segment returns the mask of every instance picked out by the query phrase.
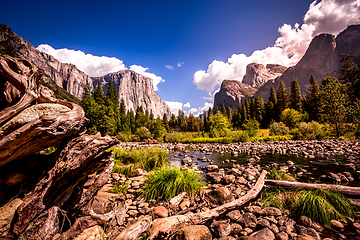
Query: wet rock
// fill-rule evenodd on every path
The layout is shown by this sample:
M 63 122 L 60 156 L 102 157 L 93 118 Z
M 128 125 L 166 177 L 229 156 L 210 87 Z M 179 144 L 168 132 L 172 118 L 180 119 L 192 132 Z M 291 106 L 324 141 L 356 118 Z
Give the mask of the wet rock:
M 209 228 L 204 225 L 192 225 L 183 228 L 176 232 L 174 238 L 172 239 L 177 240 L 212 240 L 212 235 L 209 229 Z
M 164 218 L 168 217 L 168 210 L 163 206 L 158 206 L 156 207 L 155 207 L 153 211 L 154 215 L 160 218 Z
M 214 173 L 209 173 L 207 174 L 207 178 L 213 183 L 219 183 L 221 182 L 224 175 L 225 174 L 218 172 L 220 173 L 212 172 Z
M 97 225 L 83 230 L 81 234 L 75 238 L 73 239 L 76 240 L 97 240 L 106 239 L 107 237 L 103 230 L 103 228 Z
M 234 197 L 229 189 L 225 187 L 220 187 L 216 189 L 213 192 L 214 197 L 222 204 L 233 201 L 234 199 Z
M 329 178 L 337 182 L 341 182 L 341 180 L 339 176 L 331 172 L 329 172 Z
M 182 159 L 182 163 L 183 165 L 187 165 L 191 163 L 192 163 L 192 159 L 190 157 L 186 157 Z
M 216 236 L 220 237 L 227 236 L 230 234 L 231 230 L 231 225 L 226 221 L 214 221 L 210 226 L 210 227 Z
M 216 165 L 209 165 L 204 168 L 209 172 L 213 172 L 218 170 L 220 168 Z
M 255 237 L 255 239 L 260 240 L 275 240 L 275 236 L 273 232 L 268 228 L 264 228 L 259 231 L 255 232 L 249 236 Z
M 239 224 L 246 228 L 255 228 L 257 223 L 257 219 L 255 215 L 251 213 L 245 213 L 241 215 L 241 216 L 237 221 Z

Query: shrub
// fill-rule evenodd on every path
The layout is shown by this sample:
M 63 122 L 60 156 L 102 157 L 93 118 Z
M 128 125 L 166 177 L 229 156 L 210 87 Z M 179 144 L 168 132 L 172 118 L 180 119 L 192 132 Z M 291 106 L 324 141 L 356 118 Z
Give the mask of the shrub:
M 192 169 L 188 169 L 182 170 L 176 167 L 171 167 L 164 165 L 163 167 L 146 176 L 142 190 L 142 197 L 147 200 L 154 199 L 163 199 L 167 200 L 177 195 L 181 192 L 186 191 L 189 195 L 193 194 L 197 194 L 205 185 L 202 178 L 201 174 Z
M 260 201 L 264 204 L 265 207 L 270 206 L 276 207 L 282 210 L 289 209 L 291 213 L 291 218 L 297 219 L 301 216 L 306 216 L 321 224 L 330 224 L 330 219 L 343 218 L 346 216 L 353 217 L 355 216 L 355 211 L 347 198 L 340 192 L 320 189 L 310 190 L 299 190 L 295 189 L 286 190 L 276 187 L 278 188 L 269 188 L 262 192 Z
M 209 121 L 210 136 L 213 137 L 224 137 L 229 135 L 231 124 L 226 116 L 222 115 L 220 111 L 219 111 L 214 115 L 210 116 Z
M 281 136 L 289 134 L 289 128 L 282 122 L 273 122 L 272 124 L 271 122 L 270 129 L 270 135 L 274 136 L 275 135 L 281 135 Z
M 139 127 L 141 128 L 137 128 L 135 131 L 135 135 L 138 136 L 140 141 L 142 141 L 151 137 L 151 132 L 145 127 Z
M 313 122 L 307 123 L 303 122 L 299 124 L 298 130 L 303 138 L 304 139 L 323 139 L 328 136 L 328 132 L 327 127 L 315 121 L 311 121 Z
M 122 142 L 128 142 L 132 140 L 131 135 L 131 134 L 123 132 L 119 132 L 116 136 L 116 138 Z
M 125 195 L 127 192 L 128 186 L 129 188 L 129 183 L 127 182 L 120 185 L 116 184 L 112 185 L 114 186 L 108 191 L 111 193 L 121 194 Z
M 299 112 L 297 110 L 290 108 L 286 108 L 288 109 L 283 110 L 280 115 L 280 119 L 285 125 L 291 129 L 296 127 L 302 120 L 303 119 L 303 115 Z
M 249 137 L 255 137 L 257 135 L 258 131 L 260 125 L 259 122 L 253 119 L 246 121 L 243 125 L 242 127 L 247 133 Z

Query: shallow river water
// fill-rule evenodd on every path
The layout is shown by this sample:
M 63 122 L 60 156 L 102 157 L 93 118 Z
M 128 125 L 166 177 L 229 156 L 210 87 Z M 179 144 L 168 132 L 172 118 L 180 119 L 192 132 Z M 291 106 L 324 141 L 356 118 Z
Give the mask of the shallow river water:
M 344 182 L 341 184 L 346 184 L 350 186 L 360 186 L 360 180 L 357 175 L 355 169 L 346 164 L 353 163 L 356 169 L 360 169 L 360 163 L 357 161 L 344 156 L 334 156 L 324 157 L 306 158 L 301 155 L 284 155 L 277 153 L 272 154 L 268 153 L 266 154 L 258 155 L 261 159 L 256 163 L 265 168 L 274 163 L 280 166 L 289 166 L 288 161 L 292 161 L 296 167 L 295 171 L 289 168 L 290 172 L 294 173 L 303 172 L 301 176 L 297 176 L 298 181 L 307 182 L 334 183 L 334 181 L 326 177 L 331 172 L 336 174 L 339 173 L 349 172 L 355 180 L 348 183 Z M 246 153 L 241 153 L 236 156 L 225 154 L 213 153 L 209 155 L 199 151 L 191 151 L 187 153 L 171 152 L 168 160 L 176 166 L 180 166 L 185 154 L 193 159 L 191 160 L 199 166 L 199 169 L 210 164 L 209 162 L 203 162 L 197 159 L 203 155 L 216 165 L 223 168 L 230 167 L 234 163 L 242 165 L 248 164 L 247 159 L 255 157 Z

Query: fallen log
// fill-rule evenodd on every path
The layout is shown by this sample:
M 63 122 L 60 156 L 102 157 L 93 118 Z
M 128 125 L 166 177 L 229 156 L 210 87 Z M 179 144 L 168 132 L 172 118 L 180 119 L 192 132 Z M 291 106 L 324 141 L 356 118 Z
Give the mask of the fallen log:
M 139 236 L 148 229 L 148 227 L 151 221 L 151 217 L 147 215 L 145 216 L 143 215 L 138 218 L 136 222 L 126 227 L 115 239 L 116 240 L 129 240 L 138 239 Z
M 218 217 L 222 214 L 226 212 L 239 207 L 246 203 L 257 196 L 263 187 L 265 178 L 267 171 L 263 170 L 258 179 L 254 187 L 249 190 L 247 194 L 240 198 L 231 202 L 224 204 L 216 208 L 203 212 L 193 214 L 183 215 L 177 215 L 165 218 L 158 218 L 153 221 L 149 230 L 149 239 L 154 239 L 156 238 L 163 239 L 174 233 L 181 228 L 189 225 L 204 224 L 209 220 Z
M 307 183 L 297 182 L 282 181 L 266 179 L 265 182 L 266 185 L 279 186 L 287 188 L 301 188 L 314 189 L 318 189 L 333 190 L 342 192 L 344 195 L 353 196 L 360 196 L 360 187 L 352 187 L 340 185 L 326 184 Z

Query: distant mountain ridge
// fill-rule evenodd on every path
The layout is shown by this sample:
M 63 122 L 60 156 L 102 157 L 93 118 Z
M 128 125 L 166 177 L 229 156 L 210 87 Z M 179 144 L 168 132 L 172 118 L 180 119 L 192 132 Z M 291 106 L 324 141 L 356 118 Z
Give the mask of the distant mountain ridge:
M 243 78 L 243 84 L 246 83 L 259 88 L 255 93 L 263 97 L 264 101 L 268 99 L 271 86 L 277 89 L 282 79 L 289 92 L 290 88 L 290 83 L 294 77 L 298 80 L 301 90 L 302 95 L 306 96 L 307 90 L 310 86 L 310 79 L 311 75 L 315 76 L 319 84 L 321 84 L 322 79 L 328 76 L 332 76 L 336 78 L 340 76 L 339 70 L 342 66 L 340 54 L 345 53 L 352 54 L 358 65 L 360 65 L 360 25 L 352 25 L 337 35 L 336 37 L 330 34 L 321 34 L 313 38 L 305 54 L 297 64 L 284 70 L 285 67 L 280 69 L 284 72 L 271 80 L 267 69 L 263 65 L 254 63 L 248 65 L 246 74 Z M 230 85 L 239 89 L 229 89 L 229 85 L 225 84 L 226 88 L 223 89 L 223 83 L 219 92 L 223 93 L 220 95 L 216 94 L 214 100 L 214 107 L 216 106 L 221 107 L 224 103 L 225 107 L 234 106 L 235 102 L 230 104 L 223 96 L 230 95 L 234 92 L 239 92 L 244 85 L 236 84 Z
M 110 73 L 100 78 L 92 78 L 81 71 L 73 64 L 63 63 L 57 60 L 52 56 L 38 50 L 31 44 L 16 34 L 5 24 L 0 24 L 0 54 L 5 54 L 26 59 L 44 71 L 45 74 L 49 76 L 49 84 L 55 84 L 64 89 L 81 100 L 85 85 L 88 81 L 91 92 L 94 88 L 94 86 L 101 78 L 103 87 L 107 85 L 108 79 L 112 79 L 118 88 L 119 100 L 124 97 L 127 109 L 133 108 L 135 112 L 137 106 L 142 105 L 144 110 L 153 111 L 155 117 L 162 117 L 165 112 L 170 117 L 171 113 L 170 109 L 167 105 L 157 94 L 154 90 L 152 79 L 137 73 L 129 70 L 125 70 L 115 73 Z M 106 95 L 106 86 L 104 89 Z

